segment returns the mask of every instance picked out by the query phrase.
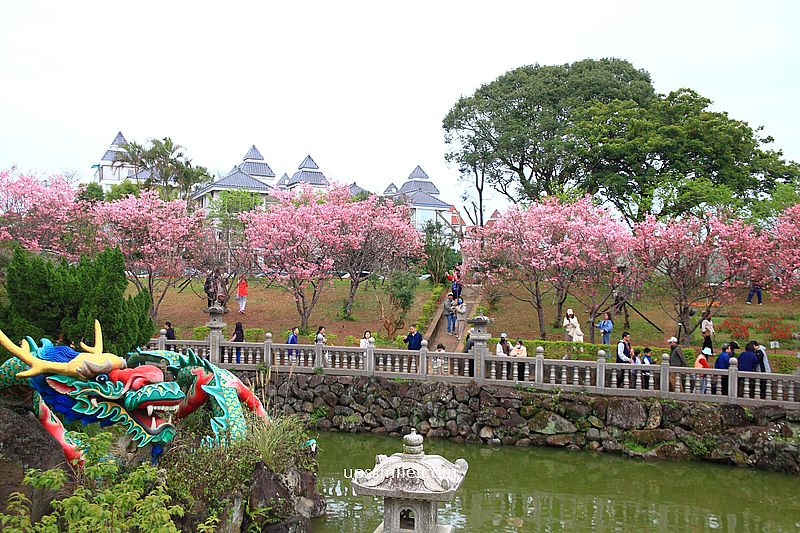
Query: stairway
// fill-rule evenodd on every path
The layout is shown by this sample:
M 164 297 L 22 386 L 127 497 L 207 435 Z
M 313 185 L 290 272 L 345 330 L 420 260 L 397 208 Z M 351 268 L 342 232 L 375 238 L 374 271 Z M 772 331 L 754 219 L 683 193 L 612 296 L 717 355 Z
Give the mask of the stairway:
M 428 348 L 431 352 L 435 351 L 437 344 L 444 344 L 446 352 L 458 352 L 462 351 L 464 346 L 463 339 L 457 339 L 455 336 L 447 334 L 447 322 L 446 317 L 442 314 L 439 318 L 437 325 L 434 329 L 433 337 L 429 339 Z M 481 285 L 464 285 L 462 289 L 462 298 L 467 305 L 467 317 L 470 318 L 474 315 L 474 307 L 480 303 Z M 468 331 L 469 325 L 466 326 Z M 444 304 L 440 303 L 440 307 Z

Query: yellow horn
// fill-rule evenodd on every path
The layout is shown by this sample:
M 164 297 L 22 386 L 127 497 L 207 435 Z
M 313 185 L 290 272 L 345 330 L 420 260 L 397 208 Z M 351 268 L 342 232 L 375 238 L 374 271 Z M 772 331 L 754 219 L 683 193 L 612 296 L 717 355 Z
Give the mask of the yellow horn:
M 81 347 L 86 353 L 100 355 L 103 353 L 103 346 L 102 331 L 100 323 L 96 318 L 94 322 L 95 328 L 95 343 L 94 347 L 91 347 L 82 342 L 80 343 Z
M 67 364 L 47 361 L 35 357 L 31 352 L 29 343 L 23 339 L 19 346 L 15 345 L 0 329 L 0 344 L 10 351 L 12 354 L 30 367 L 29 369 L 17 374 L 17 377 L 30 377 L 45 373 L 60 373 L 67 368 Z

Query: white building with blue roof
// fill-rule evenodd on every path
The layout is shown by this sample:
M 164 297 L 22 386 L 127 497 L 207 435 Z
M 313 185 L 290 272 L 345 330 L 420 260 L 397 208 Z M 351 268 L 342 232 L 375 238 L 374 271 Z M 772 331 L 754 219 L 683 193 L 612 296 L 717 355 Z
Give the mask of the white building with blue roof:
M 270 189 L 278 185 L 275 174 L 258 149 L 253 145 L 246 153 L 242 162 L 232 168 L 230 172 L 220 179 L 205 186 L 193 193 L 191 197 L 200 207 L 207 208 L 217 199 L 222 191 L 241 191 L 259 194 L 265 204 L 273 199 L 269 194 Z
M 383 196 L 403 202 L 410 207 L 412 221 L 416 229 L 421 232 L 429 222 L 440 222 L 448 232 L 460 235 L 464 224 L 457 209 L 439 198 L 440 191 L 421 167 L 417 165 L 399 189 L 391 182 L 384 192 Z
M 124 162 L 125 152 L 124 145 L 128 144 L 122 132 L 118 132 L 99 162 L 92 167 L 95 169 L 93 180 L 102 186 L 105 191 L 109 190 L 112 186 L 117 185 L 126 180 L 136 181 L 140 179 L 147 179 L 138 177 L 135 167 L 128 163 Z

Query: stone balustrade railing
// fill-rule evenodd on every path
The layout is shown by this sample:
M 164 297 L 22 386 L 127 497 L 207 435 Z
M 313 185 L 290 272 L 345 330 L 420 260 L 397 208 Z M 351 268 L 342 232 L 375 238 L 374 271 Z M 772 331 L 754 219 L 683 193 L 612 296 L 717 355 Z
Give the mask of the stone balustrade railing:
M 279 373 L 313 373 L 461 382 L 476 381 L 480 383 L 546 390 L 556 390 L 618 396 L 655 397 L 751 405 L 772 403 L 797 408 L 800 404 L 800 374 L 793 375 L 738 371 L 736 358 L 731 358 L 731 367 L 727 370 L 670 367 L 668 354 L 663 354 L 661 364 L 641 365 L 609 363 L 601 350 L 596 361 L 545 359 L 543 347 L 537 348 L 535 356 L 525 358 L 490 355 L 483 339 L 477 340 L 471 353 L 429 352 L 426 340 L 420 350 L 408 350 L 375 348 L 373 338 L 367 348 L 324 345 L 321 339 L 313 345 L 272 343 L 272 333 L 267 333 L 263 343 L 225 341 L 211 337 L 205 340 L 167 340 L 163 334 L 147 344 L 148 349 L 168 349 L 182 353 L 190 349 L 224 368 L 235 370 L 269 369 Z

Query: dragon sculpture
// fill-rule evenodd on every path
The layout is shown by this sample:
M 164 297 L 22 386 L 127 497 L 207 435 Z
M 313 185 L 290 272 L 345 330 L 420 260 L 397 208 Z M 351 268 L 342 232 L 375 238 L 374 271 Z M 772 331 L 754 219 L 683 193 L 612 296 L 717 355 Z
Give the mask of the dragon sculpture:
M 259 399 L 231 373 L 195 356 L 191 351 L 188 356 L 168 351 L 139 351 L 127 360 L 114 354 L 103 352 L 102 330 L 99 322 L 95 320 L 95 346 L 81 345 L 82 353 L 66 346 L 55 346 L 49 339 L 42 339 L 39 346 L 29 336 L 17 346 L 0 330 L 0 344 L 14 355 L 0 366 L 0 390 L 14 385 L 32 388 L 33 410 L 40 422 L 61 445 L 69 462 L 83 463 L 82 445 L 71 432 L 66 431 L 59 416 L 68 422 L 98 423 L 102 426 L 119 423 L 138 447 L 151 445 L 154 462 L 165 446 L 174 438 L 176 430 L 173 420 L 187 415 L 209 400 L 213 402 L 212 427 L 216 435 L 212 442 L 224 443 L 226 438 L 236 439 L 246 435 L 246 423 L 240 400 L 259 416 L 266 419 L 266 414 Z M 165 381 L 162 368 L 144 363 L 148 360 L 164 361 L 177 381 Z

